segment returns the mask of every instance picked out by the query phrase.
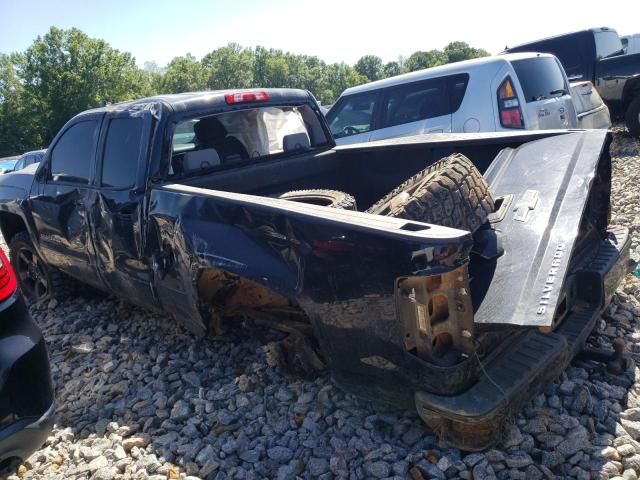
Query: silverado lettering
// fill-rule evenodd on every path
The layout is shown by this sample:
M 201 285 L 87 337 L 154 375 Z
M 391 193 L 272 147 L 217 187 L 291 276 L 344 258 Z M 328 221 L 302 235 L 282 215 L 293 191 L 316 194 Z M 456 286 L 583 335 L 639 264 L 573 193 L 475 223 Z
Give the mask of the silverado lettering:
M 555 283 L 558 272 L 558 268 L 561 264 L 561 260 L 566 246 L 561 242 L 556 248 L 551 265 L 552 265 L 548 272 L 548 276 L 543 289 L 543 293 L 540 298 L 539 307 L 536 314 L 541 315 L 545 314 L 547 307 L 549 304 L 549 299 L 553 290 L 553 284 Z

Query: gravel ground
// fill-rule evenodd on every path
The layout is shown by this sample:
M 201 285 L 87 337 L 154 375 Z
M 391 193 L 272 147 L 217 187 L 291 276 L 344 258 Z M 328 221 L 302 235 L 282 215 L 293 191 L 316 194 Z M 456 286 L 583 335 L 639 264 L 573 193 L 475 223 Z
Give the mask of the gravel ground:
M 237 328 L 219 340 L 199 340 L 177 326 L 173 320 L 114 300 L 99 298 L 75 298 L 31 311 L 43 329 L 48 342 L 57 397 L 57 423 L 46 445 L 11 473 L 8 479 L 150 479 L 355 478 L 469 479 L 614 478 L 636 479 L 640 471 L 640 384 L 636 383 L 638 368 L 622 376 L 611 376 L 599 364 L 575 362 L 561 377 L 528 405 L 497 449 L 467 455 L 438 441 L 429 433 L 414 412 L 374 406 L 338 391 L 327 375 L 311 379 L 294 378 L 270 365 L 264 346 L 275 334 L 251 327 Z M 634 254 L 640 258 L 640 203 L 640 145 L 626 135 L 625 129 L 617 129 L 612 151 L 614 158 L 613 221 L 632 228 Z M 630 274 L 588 341 L 609 346 L 612 339 L 623 335 L 640 360 L 640 281 Z

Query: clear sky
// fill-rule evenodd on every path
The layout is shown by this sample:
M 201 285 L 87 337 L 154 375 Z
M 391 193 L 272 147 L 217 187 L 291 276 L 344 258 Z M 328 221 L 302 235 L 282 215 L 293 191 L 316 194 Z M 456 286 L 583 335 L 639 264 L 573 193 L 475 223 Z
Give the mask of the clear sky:
M 364 54 L 375 54 L 388 61 L 415 51 L 442 48 L 450 41 L 460 40 L 495 53 L 510 45 L 550 35 L 596 26 L 614 27 L 621 35 L 640 32 L 640 0 L 593 1 L 551 0 L 396 0 L 392 2 L 349 0 L 170 0 L 0 0 L 0 52 L 23 51 L 39 35 L 45 34 L 51 25 L 63 28 L 77 27 L 92 37 L 102 38 L 119 50 L 132 52 L 140 66 L 146 61 L 156 61 L 161 67 L 175 56 L 189 52 L 200 58 L 209 51 L 233 41 L 245 46 L 262 46 L 318 56 L 328 62 L 343 61 L 352 64 Z

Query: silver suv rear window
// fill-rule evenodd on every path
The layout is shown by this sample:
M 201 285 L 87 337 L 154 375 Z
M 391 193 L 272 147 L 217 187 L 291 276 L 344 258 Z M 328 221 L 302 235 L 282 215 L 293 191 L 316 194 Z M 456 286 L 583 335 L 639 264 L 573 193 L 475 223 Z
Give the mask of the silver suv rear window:
M 558 63 L 554 57 L 536 57 L 532 58 L 512 61 L 512 64 L 522 87 L 526 102 L 533 102 L 556 96 L 551 92 L 556 92 L 563 89 L 568 91 L 563 74 Z

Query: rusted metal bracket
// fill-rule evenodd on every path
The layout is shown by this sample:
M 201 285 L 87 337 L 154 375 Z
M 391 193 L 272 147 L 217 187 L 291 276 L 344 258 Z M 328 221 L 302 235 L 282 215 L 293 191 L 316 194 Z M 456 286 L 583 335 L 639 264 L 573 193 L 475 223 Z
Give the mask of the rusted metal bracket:
M 460 362 L 460 355 L 471 355 L 475 350 L 473 338 L 474 334 L 473 309 L 469 288 L 468 269 L 466 264 L 449 272 L 437 275 L 402 277 L 396 282 L 396 300 L 399 317 L 403 325 L 405 347 L 420 358 L 439 364 L 450 364 Z

